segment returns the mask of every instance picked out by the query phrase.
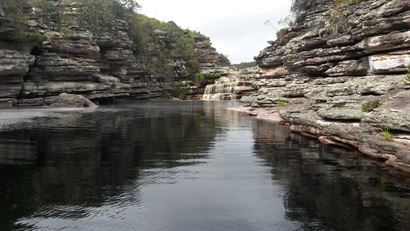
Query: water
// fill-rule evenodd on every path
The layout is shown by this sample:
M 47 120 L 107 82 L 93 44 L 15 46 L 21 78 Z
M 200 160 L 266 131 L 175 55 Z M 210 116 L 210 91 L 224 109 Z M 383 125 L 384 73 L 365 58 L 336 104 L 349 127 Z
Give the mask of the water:
M 384 167 L 380 163 L 351 152 L 321 144 L 316 141 L 290 133 L 287 128 L 224 110 L 228 103 L 202 102 L 152 102 L 148 103 L 128 103 L 92 110 L 36 111 L 35 116 L 24 116 L 24 126 L 18 126 L 0 133 L 0 230 L 77 230 L 204 231 L 359 230 L 410 230 L 410 183 L 409 176 Z
M 238 84 L 239 83 L 239 79 L 237 77 L 233 76 L 231 77 L 221 77 L 220 79 L 216 80 L 214 84 L 210 84 L 206 86 L 202 100 L 207 101 L 231 100 L 236 100 L 235 88 Z

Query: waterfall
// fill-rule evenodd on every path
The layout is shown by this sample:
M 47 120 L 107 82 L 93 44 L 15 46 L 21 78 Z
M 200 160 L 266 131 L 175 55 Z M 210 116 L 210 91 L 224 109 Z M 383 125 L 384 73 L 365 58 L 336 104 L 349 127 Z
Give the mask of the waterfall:
M 221 78 L 215 81 L 215 84 L 211 84 L 206 86 L 204 94 L 202 98 L 202 100 L 209 101 L 230 100 L 234 100 L 236 99 L 235 88 L 237 85 L 239 81 L 236 77 L 221 77 Z

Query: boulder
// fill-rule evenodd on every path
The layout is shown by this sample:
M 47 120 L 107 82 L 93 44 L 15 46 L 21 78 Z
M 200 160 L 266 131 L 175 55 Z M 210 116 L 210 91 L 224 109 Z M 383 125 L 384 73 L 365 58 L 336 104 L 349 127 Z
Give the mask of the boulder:
M 58 96 L 54 98 L 50 105 L 52 107 L 69 107 L 80 108 L 89 107 L 94 108 L 98 106 L 88 99 L 80 95 L 79 95 L 63 93 Z

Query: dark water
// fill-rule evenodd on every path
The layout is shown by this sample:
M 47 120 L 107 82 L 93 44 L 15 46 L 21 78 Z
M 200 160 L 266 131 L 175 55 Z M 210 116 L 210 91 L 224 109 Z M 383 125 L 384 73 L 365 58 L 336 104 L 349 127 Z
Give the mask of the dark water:
M 204 231 L 354 230 L 410 230 L 410 177 L 396 172 L 358 154 L 324 145 L 312 140 L 290 133 L 287 128 L 254 119 L 224 110 L 225 105 L 213 103 L 197 103 L 153 102 L 120 105 L 98 109 L 94 111 L 60 111 L 49 113 L 37 112 L 40 117 L 0 134 L 0 230 L 77 230 Z

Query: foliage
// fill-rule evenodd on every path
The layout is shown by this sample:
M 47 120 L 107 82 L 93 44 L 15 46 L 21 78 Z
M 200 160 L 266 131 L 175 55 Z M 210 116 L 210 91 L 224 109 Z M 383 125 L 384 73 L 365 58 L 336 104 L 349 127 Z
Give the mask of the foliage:
M 329 9 L 329 15 L 327 18 L 327 23 L 332 27 L 332 31 L 331 35 L 335 36 L 339 33 L 346 32 L 351 28 L 347 19 L 347 15 L 351 14 L 352 10 L 351 6 L 365 0 L 334 0 L 333 6 Z M 315 7 L 315 2 L 310 0 L 292 0 L 291 10 L 294 16 L 298 21 L 302 21 L 305 16 L 304 12 L 311 8 Z M 279 34 L 278 38 L 282 38 L 284 35 L 284 30 Z M 289 19 L 285 21 L 290 21 Z
M 128 33 L 130 37 L 134 42 L 134 50 L 137 55 L 143 58 L 146 57 L 151 57 L 146 60 L 149 64 L 149 68 L 158 74 L 164 75 L 168 75 L 172 74 L 173 68 L 169 65 L 174 60 L 184 60 L 188 74 L 192 75 L 199 71 L 199 62 L 196 57 L 195 50 L 195 33 L 191 31 L 182 29 L 173 22 L 166 23 L 140 14 L 135 14 L 130 21 L 130 28 Z
M 205 73 L 205 78 L 210 79 L 216 79 L 221 77 L 222 75 L 222 73 L 220 71 L 216 70 L 212 71 L 208 73 Z
M 305 10 L 310 6 L 310 2 L 312 2 L 309 0 L 292 0 L 291 11 L 295 13 L 299 13 Z
M 232 65 L 236 67 L 239 69 L 243 69 L 252 67 L 256 67 L 257 65 L 255 61 L 251 61 L 253 62 L 244 62 L 237 64 Z
M 219 65 L 224 66 L 230 66 L 231 64 L 231 63 L 227 55 L 221 54 L 219 57 Z
M 32 0 L 32 5 L 45 11 L 56 11 L 57 9 L 56 4 L 54 4 L 54 1 L 50 0 Z
M 92 31 L 96 32 L 100 30 L 108 25 L 111 25 L 114 20 L 114 16 L 113 12 L 114 6 L 114 1 L 110 0 L 82 0 L 79 6 L 79 20 L 80 26 L 89 28 Z
M 291 10 L 292 12 L 297 14 L 307 10 L 310 7 L 315 3 L 310 0 L 292 0 Z M 336 0 L 334 1 L 336 5 L 347 3 L 351 5 L 354 4 L 358 3 L 364 0 Z
M 187 93 L 187 89 L 183 88 L 184 87 L 177 85 L 179 86 L 176 86 L 171 90 L 170 95 L 175 98 L 181 99 L 182 100 L 186 99 Z
M 194 81 L 195 85 L 200 86 L 202 85 L 205 79 L 205 75 L 203 73 L 199 72 L 198 72 L 194 74 Z
M 221 77 L 222 75 L 222 73 L 220 71 L 216 70 L 206 73 L 200 72 L 198 72 L 194 74 L 194 82 L 197 86 L 201 86 L 207 78 L 208 79 L 216 79 Z
M 390 131 L 388 127 L 383 127 L 385 128 L 381 128 L 381 132 L 383 136 L 386 141 L 392 141 L 393 139 L 393 135 Z
M 367 101 L 362 104 L 362 111 L 365 112 L 369 113 L 370 112 L 374 111 L 374 109 L 378 108 L 381 104 L 379 100 L 370 100 L 372 101 Z
M 328 22 L 332 28 L 333 31 L 332 31 L 331 35 L 335 36 L 340 33 L 345 33 L 349 31 L 350 29 L 350 25 L 347 16 L 352 13 L 352 10 L 351 5 L 357 4 L 358 3 L 365 0 L 335 0 L 335 1 L 330 11 L 329 15 L 327 19 Z
M 9 38 L 12 42 L 18 45 L 23 49 L 28 48 L 32 49 L 32 54 L 39 54 L 43 53 L 43 43 L 46 37 L 39 32 L 35 30 L 28 30 L 27 25 L 27 21 L 26 14 L 28 9 L 33 5 L 30 4 L 45 4 L 49 1 L 45 0 L 35 0 L 31 1 L 23 0 L 3 0 L 0 5 L 4 7 L 5 11 L 5 15 L 11 25 L 14 27 L 14 31 L 10 33 Z
M 277 107 L 282 108 L 283 108 L 287 106 L 287 102 L 284 100 L 281 99 L 276 102 Z
M 0 3 L 1 6 L 3 6 L 5 14 L 6 17 L 9 21 L 17 30 L 21 31 L 25 29 L 26 23 L 26 12 L 25 12 L 30 6 L 30 5 L 27 0 L 2 0 Z

